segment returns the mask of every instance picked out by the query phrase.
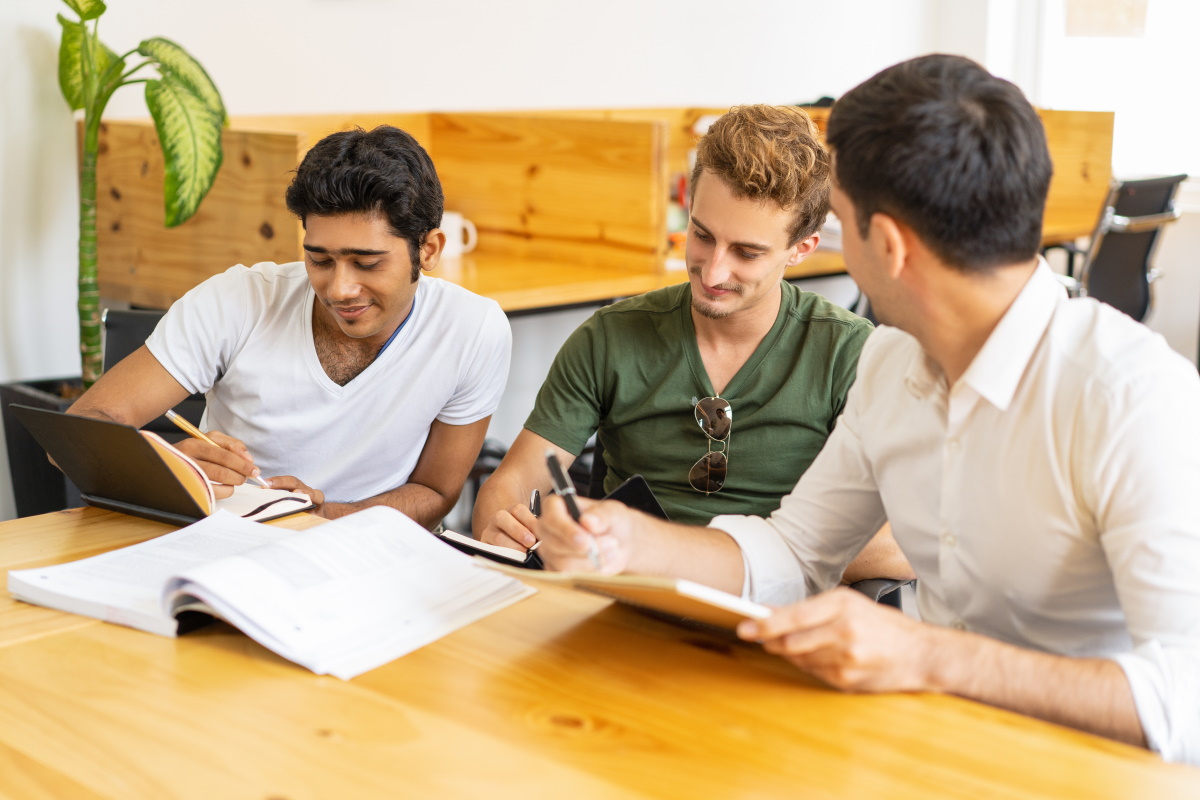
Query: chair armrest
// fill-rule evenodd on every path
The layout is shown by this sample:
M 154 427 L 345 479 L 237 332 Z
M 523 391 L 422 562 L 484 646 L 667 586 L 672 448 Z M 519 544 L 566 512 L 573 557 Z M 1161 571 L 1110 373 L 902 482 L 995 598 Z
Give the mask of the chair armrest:
M 874 601 L 878 602 L 885 596 L 907 585 L 915 585 L 915 580 L 879 579 L 866 579 L 850 584 L 850 588 L 862 593 Z

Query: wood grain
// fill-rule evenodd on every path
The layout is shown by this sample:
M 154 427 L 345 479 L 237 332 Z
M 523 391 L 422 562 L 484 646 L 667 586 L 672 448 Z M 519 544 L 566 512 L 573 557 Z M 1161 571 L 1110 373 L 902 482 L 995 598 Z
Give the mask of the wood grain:
M 602 265 L 651 271 L 659 269 L 665 254 L 666 177 L 664 163 L 665 130 L 662 123 L 487 114 L 434 114 L 432 118 L 433 159 L 441 175 L 448 207 L 462 212 L 479 229 L 479 251 L 537 260 L 553 260 L 565 265 Z
M 163 185 L 163 162 L 154 127 L 144 123 L 109 122 L 102 125 L 97 173 L 98 189 L 97 214 L 100 291 L 104 297 L 162 309 L 203 280 L 236 264 L 295 260 L 299 249 L 299 225 L 283 204 L 283 194 L 297 161 L 297 135 L 226 129 L 222 135 L 224 162 L 208 195 L 193 218 L 173 229 L 164 228 Z
M 1194 798 L 1200 790 L 1200 769 L 1165 765 L 1144 751 L 952 697 L 928 695 L 849 695 L 822 688 L 760 649 L 720 634 L 678 626 L 583 593 L 546 586 L 539 594 L 350 682 L 313 675 L 265 650 L 228 626 L 215 625 L 174 640 L 93 621 L 0 648 L 0 766 L 5 794 L 16 797 L 408 797 L 473 798 L 499 796 L 540 798 L 995 797 Z M 166 526 L 95 509 L 0 524 L 0 564 L 8 566 L 67 559 L 162 531 Z M 321 524 L 316 518 L 298 514 L 287 526 Z M 0 631 L 13 607 L 0 607 Z

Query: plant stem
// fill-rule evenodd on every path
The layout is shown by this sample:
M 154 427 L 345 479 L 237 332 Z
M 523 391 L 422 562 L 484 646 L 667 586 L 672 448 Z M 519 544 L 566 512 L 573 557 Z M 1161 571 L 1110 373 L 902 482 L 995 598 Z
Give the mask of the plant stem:
M 88 108 L 85 114 L 80 181 L 80 217 L 79 240 L 78 303 L 83 386 L 87 389 L 99 378 L 102 364 L 100 336 L 99 292 L 97 274 L 96 197 L 97 190 L 96 169 L 100 116 L 99 110 Z

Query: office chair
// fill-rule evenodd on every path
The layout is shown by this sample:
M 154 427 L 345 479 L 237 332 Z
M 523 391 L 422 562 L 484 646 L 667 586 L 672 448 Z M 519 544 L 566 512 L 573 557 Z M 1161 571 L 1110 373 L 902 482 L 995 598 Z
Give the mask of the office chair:
M 867 579 L 850 584 L 850 587 L 879 603 L 900 609 L 901 594 L 899 590 L 906 585 L 914 585 L 915 581 L 908 581 L 888 579 Z M 604 496 L 604 479 L 607 473 L 607 465 L 603 457 L 603 447 L 597 435 L 592 453 L 591 474 L 587 487 L 589 498 L 598 499 Z
M 1151 264 L 1161 229 L 1182 215 L 1174 206 L 1174 197 L 1179 184 L 1189 176 L 1181 174 L 1165 177 L 1113 182 L 1096 228 L 1086 249 L 1082 250 L 1072 245 L 1060 245 L 1068 253 L 1066 286 L 1074 296 L 1089 296 L 1114 307 L 1139 321 L 1144 320 L 1153 304 L 1151 286 L 1160 274 Z M 1084 256 L 1078 275 L 1074 272 L 1076 255 Z
M 127 310 L 105 309 L 102 314 L 103 346 L 103 370 L 105 371 L 142 346 L 165 312 L 154 310 Z M 199 424 L 205 408 L 205 398 L 203 394 L 193 394 L 175 407 L 176 412 L 195 425 Z M 187 436 L 164 416 L 160 416 L 142 428 L 154 432 L 171 442 L 178 441 Z

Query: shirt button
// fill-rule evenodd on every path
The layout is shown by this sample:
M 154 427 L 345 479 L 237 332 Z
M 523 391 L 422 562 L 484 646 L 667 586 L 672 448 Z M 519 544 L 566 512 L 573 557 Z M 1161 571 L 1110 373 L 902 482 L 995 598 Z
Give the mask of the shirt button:
M 957 453 L 960 448 L 960 444 L 959 440 L 955 439 L 950 439 L 947 443 L 947 447 L 950 453 Z
M 951 533 L 947 532 L 942 535 L 942 543 L 949 548 L 953 548 L 956 546 L 957 542 L 956 536 Z
M 963 631 L 967 630 L 967 625 L 964 621 L 960 619 L 956 619 L 951 626 L 958 630 Z

